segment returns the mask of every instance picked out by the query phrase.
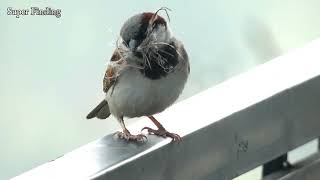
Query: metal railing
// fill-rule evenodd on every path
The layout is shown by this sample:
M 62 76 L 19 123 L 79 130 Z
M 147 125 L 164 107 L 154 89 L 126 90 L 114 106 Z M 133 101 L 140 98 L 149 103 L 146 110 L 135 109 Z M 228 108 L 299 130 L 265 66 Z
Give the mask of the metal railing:
M 266 179 L 298 179 L 306 176 L 306 171 L 311 177 L 319 177 L 320 164 L 319 155 L 298 168 L 292 168 L 288 171 L 284 170 L 287 152 L 320 136 L 320 39 L 300 48 L 266 63 L 177 104 L 157 116 L 167 129 L 183 135 L 183 140 L 179 143 L 149 135 L 147 143 L 133 143 L 115 139 L 109 135 L 73 151 L 61 157 L 14 178 L 15 180 L 26 179 L 119 179 L 160 180 L 215 179 L 222 180 L 234 178 L 258 166 L 265 164 L 264 174 Z M 150 123 L 145 118 L 128 128 L 137 130 Z M 286 172 L 280 176 L 271 176 L 280 171 Z

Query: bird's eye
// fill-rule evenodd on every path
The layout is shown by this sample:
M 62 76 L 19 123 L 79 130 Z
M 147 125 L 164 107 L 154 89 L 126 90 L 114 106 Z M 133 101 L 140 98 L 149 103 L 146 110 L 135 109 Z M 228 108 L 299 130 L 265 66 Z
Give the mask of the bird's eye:
M 128 47 L 132 49 L 135 49 L 137 44 L 137 41 L 133 39 L 131 39 L 128 44 Z

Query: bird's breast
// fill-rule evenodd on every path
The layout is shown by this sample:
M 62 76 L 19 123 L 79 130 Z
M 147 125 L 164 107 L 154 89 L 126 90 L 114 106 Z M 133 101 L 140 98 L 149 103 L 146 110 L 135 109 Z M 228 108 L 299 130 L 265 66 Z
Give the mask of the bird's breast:
M 166 75 L 159 78 L 150 78 L 146 76 L 142 73 L 140 69 L 135 68 L 131 67 L 122 72 L 112 90 L 110 89 L 107 94 L 106 99 L 109 105 L 111 113 L 117 117 L 125 116 L 130 117 L 138 117 L 143 116 L 150 115 L 161 112 L 169 106 L 174 103 L 174 102 L 182 91 L 188 75 L 185 71 L 179 69 L 175 71 L 171 72 Z

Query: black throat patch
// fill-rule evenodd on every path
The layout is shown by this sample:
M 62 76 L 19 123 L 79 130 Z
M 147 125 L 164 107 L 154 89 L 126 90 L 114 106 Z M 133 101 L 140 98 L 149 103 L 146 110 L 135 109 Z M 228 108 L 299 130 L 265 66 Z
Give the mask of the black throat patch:
M 159 57 L 154 53 L 150 53 L 148 54 L 148 58 L 150 63 L 146 62 L 145 67 L 139 71 L 146 77 L 154 80 L 159 79 L 166 76 L 171 72 L 172 72 L 178 63 L 179 59 L 179 54 L 177 53 L 176 46 L 174 42 L 171 42 L 170 45 L 164 45 L 158 50 L 158 54 L 162 57 L 160 61 L 159 62 Z M 142 54 L 137 54 L 138 58 L 142 58 Z

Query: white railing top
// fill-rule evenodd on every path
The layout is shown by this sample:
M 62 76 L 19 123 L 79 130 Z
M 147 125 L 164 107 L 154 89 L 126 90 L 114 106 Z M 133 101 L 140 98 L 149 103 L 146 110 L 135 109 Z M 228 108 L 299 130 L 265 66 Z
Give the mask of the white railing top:
M 170 139 L 164 139 L 148 135 L 149 142 L 143 144 L 131 143 L 114 139 L 109 135 L 21 175 L 16 177 L 15 180 L 32 178 L 37 179 L 168 179 L 229 179 L 237 176 L 282 154 L 312 139 L 320 136 L 320 40 L 316 40 L 302 48 L 291 52 L 250 70 L 243 74 L 224 82 L 175 105 L 164 112 L 156 116 L 168 130 L 176 132 L 184 137 L 181 143 L 170 143 Z M 146 125 L 153 126 L 147 119 L 144 119 L 129 127 L 137 132 Z

